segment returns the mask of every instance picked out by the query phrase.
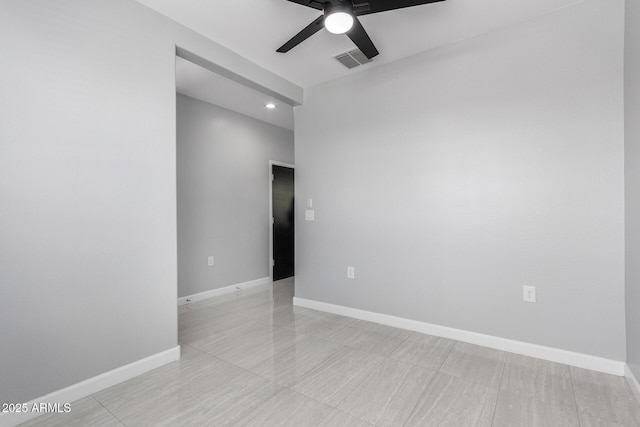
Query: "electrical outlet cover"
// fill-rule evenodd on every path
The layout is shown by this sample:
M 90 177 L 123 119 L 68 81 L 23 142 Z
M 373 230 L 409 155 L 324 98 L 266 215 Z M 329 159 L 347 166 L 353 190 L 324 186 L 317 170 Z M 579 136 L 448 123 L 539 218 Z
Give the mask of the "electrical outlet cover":
M 534 286 L 523 286 L 523 301 L 528 302 L 536 302 L 536 287 Z

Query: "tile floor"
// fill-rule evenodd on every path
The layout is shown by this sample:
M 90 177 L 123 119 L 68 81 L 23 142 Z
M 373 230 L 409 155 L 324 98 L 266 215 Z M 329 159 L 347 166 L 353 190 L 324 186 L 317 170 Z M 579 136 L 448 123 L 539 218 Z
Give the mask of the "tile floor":
M 603 374 L 477 346 L 292 306 L 293 279 L 275 282 L 271 290 L 208 300 L 179 307 L 179 341 L 182 348 L 182 359 L 74 403 L 70 414 L 42 416 L 23 425 L 32 426 L 293 426 L 355 427 L 366 426 L 442 426 L 453 427 L 476 426 L 640 427 L 640 406 L 623 378 Z

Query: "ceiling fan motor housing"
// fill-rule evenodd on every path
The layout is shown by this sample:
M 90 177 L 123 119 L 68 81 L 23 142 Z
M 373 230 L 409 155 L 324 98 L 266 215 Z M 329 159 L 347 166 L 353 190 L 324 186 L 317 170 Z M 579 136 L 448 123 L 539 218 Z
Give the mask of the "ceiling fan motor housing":
M 346 34 L 358 48 L 369 60 L 379 54 L 373 42 L 358 19 L 359 16 L 439 2 L 446 0 L 287 0 L 293 3 L 323 11 L 323 15 L 318 17 L 278 49 L 277 52 L 285 53 L 315 34 L 324 27 L 331 32 L 337 34 Z
M 335 4 L 329 3 L 324 6 L 323 13 L 324 18 L 323 23 L 326 29 L 333 34 L 344 34 L 352 28 L 355 19 L 352 6 L 350 2 L 341 2 Z
M 334 13 L 342 12 L 347 13 L 353 16 L 353 8 L 352 3 L 347 1 L 347 2 L 332 3 L 328 3 L 324 5 L 324 13 L 325 17 Z

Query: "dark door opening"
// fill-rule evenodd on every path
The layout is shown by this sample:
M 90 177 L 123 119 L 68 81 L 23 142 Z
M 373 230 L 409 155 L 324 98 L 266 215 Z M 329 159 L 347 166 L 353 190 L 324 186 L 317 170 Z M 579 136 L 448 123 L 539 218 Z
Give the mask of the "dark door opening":
M 294 276 L 294 168 L 272 165 L 272 203 L 273 209 L 272 213 L 273 221 L 273 268 L 272 273 L 274 281 Z

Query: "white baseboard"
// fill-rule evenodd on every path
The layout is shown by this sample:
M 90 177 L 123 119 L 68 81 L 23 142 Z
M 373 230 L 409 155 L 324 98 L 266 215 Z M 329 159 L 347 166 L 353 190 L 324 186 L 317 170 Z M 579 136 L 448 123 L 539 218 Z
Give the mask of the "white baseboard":
M 194 302 L 214 297 L 216 297 L 233 293 L 239 290 L 246 290 L 262 286 L 266 288 L 271 282 L 271 277 L 266 277 L 254 280 L 228 286 L 178 298 L 178 305 L 183 305 L 190 302 Z M 251 289 L 256 291 L 259 289 Z
M 465 342 L 496 349 L 564 364 L 620 376 L 625 375 L 625 362 L 617 361 L 589 355 L 518 341 L 432 324 L 414 320 L 337 305 L 317 301 L 294 297 L 294 305 L 358 319 L 379 323 L 385 325 Z
M 625 376 L 634 394 L 634 395 L 640 404 L 640 384 L 628 365 L 629 364 L 625 364 Z
M 180 359 L 180 345 L 167 350 L 104 373 L 62 389 L 56 391 L 26 403 L 27 408 L 32 408 L 34 404 L 49 403 L 53 404 L 57 403 L 61 405 L 73 402 L 130 379 L 166 364 Z M 43 414 L 36 412 L 24 412 L 22 413 L 0 413 L 0 426 L 4 427 L 15 426 Z

